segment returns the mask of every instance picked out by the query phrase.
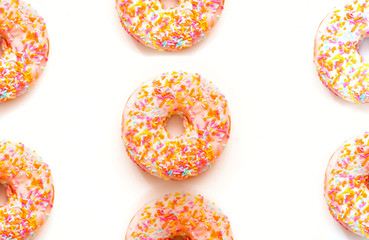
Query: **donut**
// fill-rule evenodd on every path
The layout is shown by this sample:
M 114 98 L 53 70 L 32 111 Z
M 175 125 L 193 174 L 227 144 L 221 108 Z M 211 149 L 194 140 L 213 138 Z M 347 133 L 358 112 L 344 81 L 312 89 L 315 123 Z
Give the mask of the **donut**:
M 122 128 L 122 138 L 129 156 L 139 167 L 155 176 L 172 180 L 183 180 L 195 176 L 209 168 L 224 149 L 229 137 L 231 123 L 227 101 L 217 88 L 198 74 L 192 74 L 184 72 L 169 72 L 142 84 L 131 96 L 127 102 L 123 113 Z M 171 116 L 176 114 L 182 117 L 185 130 L 181 136 L 171 137 L 165 129 L 166 122 Z
M 348 101 L 355 103 L 365 103 L 369 102 L 369 77 L 368 79 L 369 64 L 364 61 L 358 51 L 358 47 L 361 41 L 368 35 L 369 29 L 369 5 L 367 0 L 350 1 L 341 7 L 338 7 L 333 11 L 322 21 L 316 35 L 314 53 L 314 61 L 317 68 L 318 74 L 321 80 L 326 87 L 336 95 Z
M 165 194 L 162 198 L 161 198 L 146 204 L 138 211 L 129 224 L 126 235 L 125 240 L 200 240 L 204 239 L 233 240 L 229 219 L 214 204 L 200 195 L 193 195 L 186 193 Z
M 365 132 L 364 134 L 346 141 L 343 145 L 338 148 L 331 158 L 328 165 L 325 176 L 325 185 L 324 194 L 327 201 L 330 212 L 335 219 L 343 226 L 350 231 L 362 236 L 369 238 L 369 191 L 368 187 L 369 173 L 369 132 Z
M 6 186 L 8 199 L 7 203 L 0 207 L 0 239 L 26 239 L 35 235 L 43 224 L 46 221 L 53 206 L 54 194 L 54 188 L 50 170 L 47 164 L 43 162 L 39 156 L 33 151 L 21 144 L 15 144 L 5 141 L 0 141 L 0 182 Z
M 224 6 L 224 0 L 179 0 L 177 6 L 165 9 L 160 0 L 116 0 L 116 8 L 118 12 L 122 26 L 129 34 L 139 42 L 149 47 L 160 50 L 169 51 L 178 51 L 190 47 L 205 38 L 205 37 L 217 22 L 220 16 Z
M 0 28 L 1 46 L 3 53 L 0 59 L 0 102 L 5 102 L 13 99 L 26 92 L 35 82 L 45 67 L 48 58 L 49 50 L 49 42 L 45 24 L 43 18 L 38 15 L 29 5 L 19 0 L 0 0 Z

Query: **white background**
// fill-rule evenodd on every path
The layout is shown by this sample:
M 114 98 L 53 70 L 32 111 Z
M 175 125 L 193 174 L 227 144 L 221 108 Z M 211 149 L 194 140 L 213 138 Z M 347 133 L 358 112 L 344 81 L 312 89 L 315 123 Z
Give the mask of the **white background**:
M 113 0 L 27 0 L 46 21 L 51 44 L 49 60 L 44 72 L 31 91 L 15 100 L 0 105 L 0 138 L 22 143 L 35 150 L 50 166 L 55 184 L 55 201 L 51 216 L 35 239 L 39 240 L 54 239 L 123 239 L 130 220 L 138 209 L 146 202 L 169 192 L 179 191 L 198 193 L 215 202 L 230 219 L 235 240 L 258 239 L 328 239 L 363 239 L 345 230 L 330 216 L 323 195 L 323 185 L 325 169 L 331 155 L 347 139 L 369 130 L 369 105 L 356 105 L 337 98 L 326 89 L 318 78 L 313 61 L 313 49 L 315 33 L 321 21 L 341 1 L 333 0 L 227 0 L 221 19 L 208 38 L 192 48 L 176 53 L 159 52 L 138 44 L 121 27 Z M 172 69 L 199 73 L 216 85 L 228 98 L 232 120 L 232 129 L 227 148 L 210 170 L 190 180 L 179 182 L 164 181 L 145 173 L 132 163 L 125 152 L 120 135 L 121 114 L 129 96 L 142 82 Z

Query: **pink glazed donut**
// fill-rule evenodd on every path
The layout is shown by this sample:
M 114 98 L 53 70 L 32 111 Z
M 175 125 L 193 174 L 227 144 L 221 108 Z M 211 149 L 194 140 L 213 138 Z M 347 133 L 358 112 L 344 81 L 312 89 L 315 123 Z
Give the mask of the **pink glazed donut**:
M 317 32 L 315 40 L 314 61 L 318 71 L 319 76 L 324 85 L 336 95 L 348 101 L 356 103 L 365 103 L 369 102 L 369 64 L 363 60 L 358 51 L 358 47 L 362 39 L 368 36 L 369 30 L 369 2 L 366 0 L 357 0 L 355 1 L 350 1 L 344 5 L 335 9 L 323 20 Z
M 362 135 L 347 141 L 341 146 L 336 151 L 331 158 L 326 171 L 325 180 L 325 185 L 324 194 L 328 204 L 332 216 L 343 226 L 350 231 L 362 236 L 369 238 L 369 191 L 368 187 L 369 173 L 369 133 L 367 132 Z
M 224 6 L 224 0 L 179 0 L 177 6 L 168 9 L 164 9 L 163 5 L 160 0 L 116 0 L 116 6 L 122 25 L 127 32 L 139 42 L 154 49 L 169 51 L 178 51 L 192 46 L 204 38 L 217 22 L 220 16 Z
M 8 200 L 6 204 L 0 207 L 0 239 L 27 239 L 35 234 L 47 219 L 53 206 L 54 194 L 53 182 L 49 168 L 34 151 L 27 148 L 22 144 L 14 144 L 4 141 L 0 141 L 0 182 L 5 185 L 7 189 Z
M 126 235 L 125 240 L 211 240 L 233 240 L 229 219 L 215 205 L 200 195 L 196 195 L 173 193 L 175 194 L 168 194 L 157 200 L 147 204 L 140 210 L 136 214 L 130 222 Z
M 45 24 L 42 18 L 27 4 L 19 0 L 0 0 L 0 25 L 1 47 L 3 50 L 3 54 L 0 59 L 0 102 L 5 102 L 13 99 L 27 91 L 34 83 L 41 73 L 45 66 L 48 58 L 49 50 L 49 42 Z
M 165 73 L 151 81 L 142 84 L 130 97 L 123 112 L 122 129 L 122 136 L 128 155 L 139 167 L 155 176 L 172 180 L 183 180 L 195 176 L 209 168 L 224 149 L 229 137 L 231 123 L 227 101 L 222 93 L 212 84 L 199 75 L 182 72 Z M 171 138 L 165 128 L 166 121 L 175 113 L 182 117 L 185 130 L 181 136 Z

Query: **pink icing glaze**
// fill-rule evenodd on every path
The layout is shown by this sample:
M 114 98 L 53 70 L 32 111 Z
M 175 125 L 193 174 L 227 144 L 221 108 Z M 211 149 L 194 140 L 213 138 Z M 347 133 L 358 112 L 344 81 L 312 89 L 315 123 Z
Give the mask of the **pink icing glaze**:
M 324 194 L 328 204 L 332 216 L 342 225 L 347 229 L 359 235 L 369 238 L 369 191 L 368 187 L 369 171 L 369 133 L 364 133 L 363 135 L 350 139 L 337 149 L 331 158 L 326 171 Z
M 141 85 L 132 95 L 128 101 L 123 113 L 122 128 L 122 136 L 128 155 L 138 166 L 155 176 L 173 180 L 182 180 L 195 176 L 209 168 L 225 147 L 229 137 L 231 123 L 227 101 L 222 93 L 209 82 L 197 74 L 191 74 L 183 72 L 164 73 L 156 78 Z M 182 115 L 185 131 L 181 136 L 171 138 L 165 128 L 166 121 L 174 114 Z
M 169 240 L 177 239 L 202 240 L 208 239 L 219 240 L 233 240 L 230 223 L 227 217 L 212 203 L 200 195 L 195 195 L 174 193 L 166 195 L 160 199 L 146 204 L 143 208 L 138 211 L 131 221 L 128 228 L 125 239 L 128 240 Z
M 0 102 L 4 102 L 13 99 L 27 91 L 32 86 L 43 70 L 46 64 L 49 52 L 49 42 L 45 24 L 42 18 L 27 4 L 20 0 L 0 0 L 0 26 L 1 46 L 4 52 L 0 60 Z
M 160 0 L 116 0 L 116 6 L 122 25 L 127 32 L 138 41 L 145 45 L 159 50 L 174 51 L 185 49 L 197 43 L 204 38 L 216 23 L 220 16 L 224 6 L 224 0 L 179 0 L 177 6 L 165 10 Z
M 3 141 L 0 144 L 0 180 L 7 188 L 8 200 L 6 204 L 0 207 L 0 239 L 27 239 L 35 234 L 47 219 L 53 205 L 54 195 L 54 189 L 51 174 L 48 165 L 44 163 L 38 155 L 33 151 L 27 148 L 22 144 L 13 144 L 9 142 Z

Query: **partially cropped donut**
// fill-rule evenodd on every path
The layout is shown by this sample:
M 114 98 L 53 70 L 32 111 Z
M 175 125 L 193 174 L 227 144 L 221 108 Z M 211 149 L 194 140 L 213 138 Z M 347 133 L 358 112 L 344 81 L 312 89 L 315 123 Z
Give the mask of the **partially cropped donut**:
M 122 25 L 127 32 L 138 41 L 145 45 L 159 50 L 174 51 L 185 49 L 201 41 L 210 31 L 219 19 L 224 6 L 224 0 L 179 0 L 177 6 L 165 9 L 160 0 L 116 0 L 116 6 Z
M 326 171 L 325 180 L 325 185 L 324 194 L 328 204 L 332 216 L 343 226 L 347 229 L 359 235 L 369 238 L 369 191 L 368 187 L 369 171 L 369 133 L 367 132 L 359 136 L 351 139 L 340 146 L 333 155 L 330 160 Z
M 168 194 L 157 200 L 147 203 L 138 211 L 129 224 L 125 239 L 130 240 L 174 240 L 178 239 L 199 240 L 211 239 L 216 240 L 233 240 L 229 219 L 212 203 L 200 195 L 196 195 L 173 193 L 175 194 Z
M 20 0 L 0 0 L 0 30 L 1 46 L 3 53 L 0 59 L 0 102 L 5 102 L 13 99 L 27 91 L 35 82 L 44 68 L 48 59 L 49 47 L 49 42 L 45 24 L 43 18 L 38 15 L 29 5 Z
M 157 177 L 174 180 L 182 180 L 195 176 L 209 168 L 224 149 L 229 137 L 231 123 L 227 101 L 223 94 L 212 84 L 199 75 L 182 72 L 165 73 L 151 81 L 143 83 L 130 97 L 123 112 L 122 129 L 122 136 L 128 155 L 139 167 Z M 175 113 L 182 117 L 185 130 L 181 136 L 171 137 L 165 129 L 166 122 Z
M 7 189 L 8 200 L 6 204 L 0 207 L 0 239 L 26 239 L 35 235 L 47 219 L 53 206 L 54 194 L 54 188 L 50 170 L 47 164 L 43 162 L 39 156 L 33 151 L 21 144 L 15 144 L 5 141 L 0 141 L 0 182 L 5 185 Z
M 369 63 L 364 61 L 358 51 L 358 47 L 362 39 L 368 35 L 369 29 L 369 4 L 368 0 L 350 0 L 345 5 L 335 8 L 322 22 L 316 34 L 315 42 L 314 61 L 318 71 L 319 76 L 324 85 L 332 91 L 336 95 L 348 101 L 356 103 L 365 103 L 369 102 Z

